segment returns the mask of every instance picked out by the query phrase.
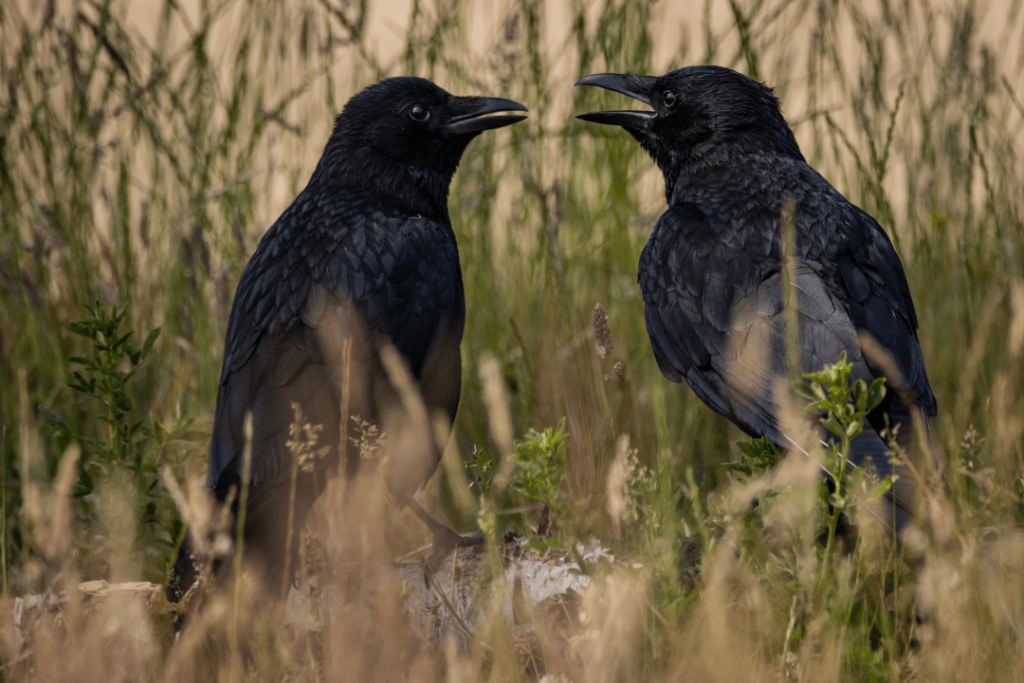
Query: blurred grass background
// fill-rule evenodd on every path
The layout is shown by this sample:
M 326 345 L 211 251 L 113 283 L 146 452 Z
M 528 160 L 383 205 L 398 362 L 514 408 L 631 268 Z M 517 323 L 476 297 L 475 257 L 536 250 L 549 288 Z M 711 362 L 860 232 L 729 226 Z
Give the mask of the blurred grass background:
M 202 475 L 205 464 L 227 318 L 236 282 L 257 241 L 307 181 L 341 107 L 358 90 L 388 75 L 424 75 L 454 93 L 505 96 L 530 107 L 530 121 L 476 139 L 465 156 L 449 197 L 468 297 L 463 399 L 448 456 L 473 461 L 470 497 L 451 468 L 426 487 L 425 500 L 464 529 L 476 523 L 477 505 L 504 511 L 524 503 L 512 490 L 480 493 L 481 475 L 496 458 L 482 381 L 497 360 L 516 439 L 566 420 L 566 463 L 556 523 L 566 539 L 596 535 L 642 560 L 640 576 L 604 576 L 602 597 L 560 645 L 525 651 L 510 630 L 491 623 L 469 654 L 450 650 L 408 676 L 517 680 L 554 672 L 579 680 L 697 679 L 1008 680 L 1024 677 L 1024 492 L 1022 342 L 1024 338 L 1024 11 L 1016 1 L 895 0 L 508 1 L 444 0 L 381 4 L 366 0 L 149 2 L 3 2 L 0 6 L 0 444 L 2 455 L 0 553 L 3 595 L 21 595 L 82 578 L 162 580 L 181 531 L 180 515 L 159 480 L 162 467 L 182 481 Z M 931 433 L 948 485 L 927 495 L 925 521 L 909 564 L 869 548 L 831 566 L 808 545 L 747 547 L 730 535 L 730 516 L 713 514 L 738 484 L 721 464 L 738 458 L 740 433 L 659 373 L 650 350 L 636 278 L 638 256 L 664 203 L 661 175 L 627 134 L 575 121 L 574 112 L 624 106 L 621 96 L 571 86 L 580 75 L 608 70 L 657 74 L 705 61 L 735 68 L 774 86 L 807 159 L 845 195 L 880 219 L 904 261 L 921 324 L 921 343 L 940 409 Z M 93 344 L 68 328 L 96 303 L 128 310 L 120 329 L 137 349 L 157 327 L 160 335 L 114 402 L 131 434 L 123 453 L 107 453 L 115 410 L 69 387 Z M 623 434 L 637 459 L 631 491 L 641 512 L 615 541 L 606 510 L 607 475 Z M 172 651 L 123 647 L 131 679 L 175 677 Z M 606 358 L 596 354 L 590 313 L 598 302 L 607 310 L 614 348 Z M 536 511 L 498 518 L 499 530 L 536 525 Z M 277 654 L 263 674 L 299 666 L 290 654 Z M 126 354 L 113 365 L 125 372 L 135 365 Z

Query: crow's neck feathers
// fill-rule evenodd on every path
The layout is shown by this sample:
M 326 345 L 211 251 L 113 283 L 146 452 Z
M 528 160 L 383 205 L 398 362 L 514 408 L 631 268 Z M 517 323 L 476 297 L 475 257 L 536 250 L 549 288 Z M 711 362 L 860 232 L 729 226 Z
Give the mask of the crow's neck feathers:
M 739 73 L 718 67 L 685 67 L 660 79 L 652 86 L 651 98 L 659 109 L 659 115 L 647 135 L 634 135 L 655 161 L 665 176 L 667 196 L 681 182 L 697 182 L 716 168 L 731 167 L 740 168 L 752 157 L 784 158 L 806 163 L 772 89 Z M 670 93 L 675 96 L 672 106 L 664 104 L 664 97 Z
M 370 197 L 387 204 L 395 205 L 413 214 L 419 214 L 450 224 L 447 202 L 451 182 L 466 145 L 449 145 L 434 164 L 427 165 L 396 158 L 367 140 L 367 133 L 339 121 L 310 180 L 310 185 L 364 192 Z
M 641 143 L 662 171 L 665 181 L 666 198 L 670 201 L 675 188 L 687 184 L 698 184 L 710 173 L 719 168 L 743 168 L 753 158 L 776 158 L 806 163 L 791 131 L 780 116 L 779 124 L 766 129 L 763 124 L 743 129 L 734 129 L 725 133 L 718 131 L 711 137 L 690 145 L 668 147 L 651 143 L 641 139 Z

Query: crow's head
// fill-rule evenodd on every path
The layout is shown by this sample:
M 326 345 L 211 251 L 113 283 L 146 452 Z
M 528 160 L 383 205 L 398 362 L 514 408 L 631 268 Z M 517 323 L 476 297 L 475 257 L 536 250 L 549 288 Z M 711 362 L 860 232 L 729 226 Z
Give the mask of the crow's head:
M 335 127 L 314 177 L 345 184 L 365 186 L 397 201 L 410 203 L 409 209 L 421 211 L 439 208 L 417 205 L 425 203 L 446 206 L 449 185 L 467 145 L 477 135 L 486 130 L 506 126 L 524 119 L 518 115 L 490 115 L 498 112 L 527 110 L 523 104 L 500 98 L 454 96 L 428 80 L 412 77 L 388 78 L 365 89 L 350 99 L 336 120 Z
M 687 164 L 696 170 L 727 162 L 741 155 L 753 153 L 776 154 L 803 160 L 795 139 L 781 112 L 772 89 L 733 70 L 716 66 L 694 66 L 676 70 L 661 77 L 610 73 L 590 75 L 579 80 L 575 85 L 594 85 L 627 95 L 650 106 L 653 111 L 605 111 L 582 114 L 577 117 L 587 121 L 621 126 L 633 135 L 655 160 L 664 172 L 674 174 Z

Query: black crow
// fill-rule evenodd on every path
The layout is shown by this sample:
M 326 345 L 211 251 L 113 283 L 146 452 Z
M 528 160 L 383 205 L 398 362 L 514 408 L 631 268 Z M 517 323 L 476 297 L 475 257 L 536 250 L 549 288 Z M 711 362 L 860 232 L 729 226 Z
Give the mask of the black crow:
M 430 429 L 409 432 L 409 398 L 392 381 L 382 346 L 391 343 L 405 364 L 430 419 L 439 411 L 450 424 L 459 404 L 462 375 L 460 349 L 466 312 L 458 250 L 447 206 L 450 183 L 466 147 L 478 133 L 518 122 L 526 117 L 491 113 L 528 110 L 522 104 L 502 98 L 456 97 L 421 77 L 386 78 L 348 100 L 308 184 L 266 233 L 243 272 L 229 318 L 206 483 L 222 503 L 233 496 L 236 516 L 243 470 L 246 414 L 252 414 L 251 468 L 244 519 L 244 557 L 273 588 L 286 587 L 304 520 L 330 475 L 340 467 L 350 479 L 362 468 L 356 419 L 375 426 L 386 435 L 387 448 L 378 473 L 396 502 L 410 506 L 432 529 L 436 551 L 481 541 L 476 537 L 460 537 L 432 517 L 412 497 L 437 467 L 442 450 Z M 183 542 L 168 594 L 176 598 L 193 583 L 196 569 Z M 290 433 L 298 409 L 307 428 Z
M 780 447 L 794 446 L 781 427 L 774 393 L 779 381 L 788 378 L 784 302 L 795 291 L 802 372 L 814 372 L 838 361 L 843 350 L 853 365 L 852 378 L 870 382 L 886 375 L 888 390 L 884 403 L 868 417 L 870 425 L 851 445 L 851 460 L 860 465 L 869 459 L 880 477 L 894 472 L 886 443 L 879 433 L 889 424 L 899 424 L 900 445 L 910 445 L 913 411 L 919 409 L 925 422 L 937 412 L 917 335 L 918 323 L 902 264 L 885 232 L 871 216 L 848 201 L 805 161 L 772 89 L 728 68 L 694 65 L 660 77 L 611 73 L 590 75 L 576 82 L 622 93 L 647 104 L 652 111 L 606 111 L 579 115 L 582 120 L 624 127 L 654 159 L 663 174 L 668 208 L 657 222 L 639 261 L 639 279 L 645 304 L 646 325 L 659 367 L 668 380 L 686 381 L 703 402 L 752 436 L 767 436 Z M 913 502 L 913 484 L 904 471 L 887 496 L 888 524 L 897 533 L 908 521 Z M 784 267 L 783 213 L 786 205 L 793 206 L 794 262 Z M 887 353 L 872 353 L 871 345 Z

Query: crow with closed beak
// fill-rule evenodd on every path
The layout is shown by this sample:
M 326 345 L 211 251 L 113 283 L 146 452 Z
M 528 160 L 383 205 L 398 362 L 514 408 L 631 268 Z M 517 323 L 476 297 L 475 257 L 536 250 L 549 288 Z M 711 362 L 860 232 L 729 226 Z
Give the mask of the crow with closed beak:
M 900 445 L 907 449 L 913 437 L 912 413 L 918 410 L 925 424 L 937 411 L 917 336 L 918 322 L 902 264 L 885 232 L 871 216 L 848 201 L 805 161 L 772 89 L 733 70 L 716 66 L 693 66 L 658 77 L 610 73 L 590 75 L 576 82 L 612 90 L 645 103 L 651 110 L 607 111 L 580 114 L 582 120 L 624 127 L 648 153 L 663 173 L 668 207 L 657 222 L 639 261 L 639 281 L 643 294 L 647 330 L 662 374 L 676 383 L 685 380 L 704 403 L 752 436 L 766 436 L 783 449 L 796 446 L 780 424 L 775 390 L 788 376 L 784 302 L 794 296 L 799 330 L 800 372 L 815 372 L 838 361 L 843 351 L 853 366 L 851 378 L 867 382 L 885 375 L 888 389 L 884 402 L 867 417 L 870 424 L 851 444 L 851 459 L 860 466 L 869 460 L 878 476 L 898 475 L 886 498 L 886 525 L 897 534 L 907 523 L 913 507 L 913 483 L 902 467 L 894 469 L 882 431 L 895 424 Z M 784 264 L 783 207 L 793 208 L 789 222 L 796 241 L 789 248 L 795 262 Z
M 246 414 L 252 414 L 251 462 L 244 519 L 244 558 L 273 590 L 286 587 L 304 521 L 330 475 L 340 469 L 351 480 L 363 467 L 354 418 L 377 427 L 387 436 L 387 456 L 379 463 L 379 475 L 392 499 L 413 509 L 430 527 L 435 543 L 434 560 L 453 546 L 480 543 L 480 538 L 459 536 L 429 515 L 412 497 L 438 466 L 442 447 L 430 429 L 410 431 L 410 403 L 395 382 L 384 355 L 393 347 L 432 421 L 439 412 L 450 425 L 459 404 L 462 376 L 460 349 L 466 313 L 459 255 L 447 204 L 450 183 L 466 147 L 479 133 L 521 121 L 526 117 L 493 113 L 528 110 L 517 102 L 499 98 L 453 96 L 427 79 L 404 77 L 387 79 L 350 98 L 306 187 L 265 234 L 242 274 L 229 318 L 206 483 L 219 501 L 233 500 L 236 518 L 244 466 Z M 195 580 L 196 571 L 187 539 L 180 549 L 167 594 L 176 601 Z M 300 411 L 303 429 L 289 433 Z

